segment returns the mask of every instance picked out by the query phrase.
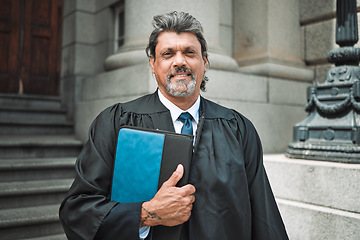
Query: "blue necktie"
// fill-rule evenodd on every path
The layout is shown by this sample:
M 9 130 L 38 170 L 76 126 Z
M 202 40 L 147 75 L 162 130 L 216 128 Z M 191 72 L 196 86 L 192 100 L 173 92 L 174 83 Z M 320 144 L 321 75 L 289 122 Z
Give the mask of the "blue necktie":
M 182 134 L 193 135 L 192 119 L 192 116 L 187 112 L 183 112 L 178 118 L 183 124 L 181 131 Z

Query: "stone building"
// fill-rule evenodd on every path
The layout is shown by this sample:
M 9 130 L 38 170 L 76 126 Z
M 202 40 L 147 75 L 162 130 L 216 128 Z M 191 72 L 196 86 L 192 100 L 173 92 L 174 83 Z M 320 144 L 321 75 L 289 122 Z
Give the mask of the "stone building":
M 28 87 L 20 80 L 19 91 L 3 93 L 1 84 L 0 105 L 4 107 L 20 101 L 26 102 L 33 101 L 37 108 L 42 95 L 56 95 L 46 98 L 47 108 L 67 109 L 61 113 L 65 122 L 72 124 L 67 128 L 63 126 L 52 133 L 50 140 L 46 129 L 21 132 L 22 127 L 15 126 L 16 130 L 10 131 L 7 124 L 2 130 L 5 137 L 1 138 L 0 149 L 4 154 L 2 158 L 6 164 L 12 159 L 25 158 L 29 156 L 5 154 L 9 152 L 9 138 L 19 146 L 18 140 L 7 136 L 26 135 L 30 140 L 35 134 L 48 137 L 45 142 L 57 141 L 54 135 L 78 150 L 79 146 L 86 140 L 88 128 L 97 114 L 106 107 L 118 102 L 124 102 L 154 91 L 157 87 L 145 53 L 148 37 L 152 29 L 152 16 L 176 10 L 188 12 L 197 18 L 203 25 L 209 49 L 210 67 L 206 74 L 209 78 L 206 91 L 202 95 L 218 103 L 237 110 L 249 118 L 257 129 L 263 144 L 265 163 L 290 239 L 359 239 L 360 217 L 359 189 L 360 169 L 359 165 L 290 159 L 283 155 L 288 145 L 292 140 L 293 126 L 305 118 L 307 114 L 304 110 L 307 88 L 317 82 L 324 82 L 327 71 L 331 68 L 326 59 L 329 50 L 337 48 L 335 41 L 335 22 L 336 0 L 198 0 L 194 1 L 144 0 L 59 0 L 60 18 L 57 22 L 61 39 L 58 61 L 58 90 L 53 93 L 40 92 L 35 95 L 26 92 Z M 60 232 L 45 230 L 57 222 L 47 223 L 41 234 L 36 232 L 39 222 L 29 223 L 22 228 L 10 217 L 19 213 L 13 213 L 14 205 L 0 211 L 0 215 L 9 220 L 0 223 L 0 229 L 4 229 L 10 238 L 16 235 L 14 229 L 25 229 L 22 237 L 58 234 L 56 239 L 64 239 Z M 76 156 L 76 150 L 65 156 L 38 154 L 29 157 L 39 161 L 40 156 L 49 158 Z M 3 166 L 1 171 L 9 171 L 10 167 Z M 21 100 L 17 99 L 18 92 L 22 93 Z M 3 189 L 10 189 L 9 185 L 4 185 Z M 56 106 L 48 101 L 57 101 Z M 28 7 L 21 5 L 25 12 Z M 30 3 L 35 5 L 38 0 Z

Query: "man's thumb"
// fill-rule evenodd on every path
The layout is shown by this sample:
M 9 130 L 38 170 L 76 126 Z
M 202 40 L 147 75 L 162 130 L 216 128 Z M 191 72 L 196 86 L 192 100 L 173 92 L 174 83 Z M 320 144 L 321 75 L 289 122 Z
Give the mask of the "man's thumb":
M 176 169 L 172 174 L 168 180 L 166 181 L 169 186 L 175 186 L 182 177 L 184 172 L 184 170 L 183 165 L 179 164 Z

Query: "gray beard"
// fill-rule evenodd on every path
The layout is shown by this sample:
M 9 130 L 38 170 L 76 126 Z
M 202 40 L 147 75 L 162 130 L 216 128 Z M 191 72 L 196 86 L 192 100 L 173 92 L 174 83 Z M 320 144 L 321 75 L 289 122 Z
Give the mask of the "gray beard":
M 195 73 L 192 73 L 192 77 L 189 83 L 188 83 L 185 81 L 178 81 L 174 83 L 171 83 L 170 78 L 169 76 L 167 79 L 166 84 L 166 88 L 167 90 L 170 94 L 171 95 L 175 97 L 186 96 L 194 92 L 196 85 L 196 80 L 194 74 Z M 180 85 L 185 86 L 187 87 L 187 91 L 183 92 L 176 91 L 176 87 Z

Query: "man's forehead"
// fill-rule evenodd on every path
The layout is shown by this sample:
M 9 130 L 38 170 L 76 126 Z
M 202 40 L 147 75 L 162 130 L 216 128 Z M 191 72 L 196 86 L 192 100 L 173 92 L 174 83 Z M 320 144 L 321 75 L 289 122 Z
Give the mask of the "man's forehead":
M 158 39 L 157 47 L 159 47 L 159 49 L 175 49 L 179 47 L 184 48 L 201 48 L 201 45 L 195 34 L 187 32 L 178 33 L 174 32 L 163 32 L 159 34 Z

